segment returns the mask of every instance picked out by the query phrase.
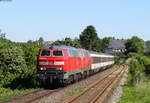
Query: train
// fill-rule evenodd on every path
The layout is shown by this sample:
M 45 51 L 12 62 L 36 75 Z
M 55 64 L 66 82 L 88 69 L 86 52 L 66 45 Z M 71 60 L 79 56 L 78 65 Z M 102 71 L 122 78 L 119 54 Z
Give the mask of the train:
M 76 48 L 71 46 L 61 45 L 50 45 L 46 44 L 39 50 L 37 58 L 37 74 L 39 78 L 44 86 L 48 85 L 52 85 L 54 83 L 58 82 L 65 85 L 71 83 L 75 82 L 83 78 L 89 77 L 88 76 L 105 69 L 113 65 L 114 63 L 114 56 L 112 55 L 90 51 L 80 48 Z

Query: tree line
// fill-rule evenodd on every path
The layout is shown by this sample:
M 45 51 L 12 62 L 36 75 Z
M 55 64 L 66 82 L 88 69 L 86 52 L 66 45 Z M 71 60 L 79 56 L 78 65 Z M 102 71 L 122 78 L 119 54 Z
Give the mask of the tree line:
M 69 38 L 71 37 L 66 37 L 65 39 L 61 40 L 57 40 L 53 43 L 56 44 L 62 44 L 75 47 L 79 48 L 83 48 L 87 50 L 99 52 L 104 52 L 106 47 L 107 47 L 107 46 L 109 42 L 109 40 L 116 39 L 113 37 L 106 37 L 102 39 L 101 40 L 98 36 L 98 32 L 97 34 L 95 27 L 91 25 L 90 25 L 86 27 L 81 33 L 77 39 L 77 37 L 74 39 Z
M 27 88 L 34 87 L 38 86 L 38 82 L 35 80 L 37 79 L 36 74 L 36 64 L 35 66 L 36 56 L 38 51 L 41 46 L 41 43 L 38 41 L 35 42 L 29 41 L 25 43 L 19 43 L 13 42 L 5 38 L 5 35 L 2 33 L 0 33 L 0 87 L 8 87 L 13 89 L 18 88 L 18 89 L 23 88 Z
M 13 89 L 18 88 L 34 88 L 39 86 L 39 81 L 37 80 L 36 71 L 36 63 L 35 65 L 36 58 L 39 48 L 41 48 L 42 44 L 44 40 L 41 36 L 38 41 L 33 41 L 29 40 L 28 42 L 22 43 L 17 42 L 13 42 L 5 38 L 5 33 L 0 32 L 0 87 L 8 87 Z M 114 39 L 116 38 L 110 37 L 106 37 L 102 39 L 99 38 L 97 33 L 95 27 L 91 25 L 88 25 L 81 33 L 78 38 L 70 39 L 72 38 L 66 37 L 66 38 L 62 40 L 58 40 L 54 41 L 54 44 L 63 44 L 72 46 L 80 48 L 84 48 L 91 51 L 104 52 L 110 40 Z M 145 46 L 143 45 L 145 45 L 143 40 L 135 36 L 128 40 L 127 39 L 126 46 L 127 52 L 123 55 L 127 55 L 128 57 L 132 56 L 135 57 L 137 55 L 146 55 L 144 50 Z M 143 63 L 144 67 L 145 74 L 149 73 L 148 63 L 148 59 L 143 60 L 143 56 L 141 60 L 145 61 L 139 63 Z
M 132 37 L 131 39 L 127 40 L 126 47 L 127 50 L 126 53 L 125 52 L 127 58 L 132 58 L 130 63 L 129 64 L 129 81 L 128 81 L 130 85 L 136 86 L 137 85 L 140 83 L 142 83 L 148 81 L 150 77 L 150 62 L 149 51 L 146 50 L 147 46 L 146 48 L 146 43 L 140 38 L 136 36 Z

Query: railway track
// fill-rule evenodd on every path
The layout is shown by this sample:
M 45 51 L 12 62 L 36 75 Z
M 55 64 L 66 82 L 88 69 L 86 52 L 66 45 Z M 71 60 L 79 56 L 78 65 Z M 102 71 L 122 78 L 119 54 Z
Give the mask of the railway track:
M 66 103 L 96 103 L 98 100 L 99 102 L 97 103 L 99 103 L 103 102 L 101 100 L 101 98 L 103 98 L 102 96 L 106 91 L 112 84 L 116 79 L 124 70 L 125 66 L 123 64 L 122 66 L 115 68 L 115 70 L 103 78 L 97 81 L 89 86 L 82 92 L 74 96 L 68 100 L 63 102 Z
M 111 68 L 115 70 L 113 70 L 110 72 L 108 73 L 110 74 L 102 78 L 101 77 L 98 83 L 97 81 L 86 87 L 88 88 L 84 89 L 86 90 L 82 92 L 77 95 L 73 96 L 73 98 L 71 97 L 72 98 L 68 100 L 63 102 L 68 103 L 94 103 L 100 96 L 104 91 L 105 93 L 105 91 L 109 85 L 106 86 L 106 83 L 107 85 L 109 81 L 110 86 L 113 81 L 112 79 L 111 81 L 111 77 L 116 77 L 115 73 L 120 72 L 122 71 L 117 71 L 122 69 L 119 69 L 120 67 L 123 68 L 123 66 L 115 66 Z M 36 102 L 44 98 L 44 97 L 48 97 L 52 95 L 52 94 L 62 90 L 70 87 L 75 84 L 71 84 L 71 85 L 66 86 L 68 87 L 60 88 L 52 90 L 39 89 L 30 93 L 24 95 L 23 98 L 19 99 L 15 98 L 5 102 L 0 102 L 1 103 L 9 103 L 7 102 L 13 103 L 11 102 L 16 103 L 29 103 Z M 90 98 L 93 97 L 94 95 L 95 99 Z M 93 88 L 97 88 L 96 90 Z M 114 71 L 116 72 L 111 72 Z M 100 85 L 103 84 L 105 85 Z M 96 91 L 95 93 L 93 92 Z M 103 91 L 102 89 L 103 87 Z M 84 99 L 85 97 L 85 101 Z
M 36 101 L 41 100 L 42 98 L 50 96 L 51 94 L 63 90 L 64 89 L 65 90 L 67 88 L 71 87 L 72 85 L 74 85 L 74 84 L 72 84 L 65 87 L 64 88 L 60 88 L 53 91 L 50 91 L 50 92 L 41 95 L 43 95 L 36 98 L 33 98 L 33 99 L 27 102 L 24 103 L 32 103 L 32 102 L 35 102 L 36 103 Z M 115 66 L 114 66 L 115 67 Z M 76 84 L 76 83 L 75 84 Z M 68 102 L 67 103 L 68 103 Z
M 40 88 L 42 89 L 38 89 L 32 92 L 24 94 L 23 97 L 29 97 L 35 94 L 44 90 L 45 89 Z M 12 98 L 12 99 L 5 101 L 0 101 L 0 103 L 7 103 L 14 102 L 18 100 L 18 98 Z
M 64 88 L 60 88 L 55 90 L 50 90 L 37 97 L 33 98 L 30 100 L 24 103 L 31 103 L 39 100 L 45 97 L 50 95 L 63 89 Z
M 39 100 L 44 97 L 48 96 L 58 91 L 63 89 L 64 88 L 60 88 L 53 90 L 46 90 L 42 88 L 43 89 L 39 89 L 32 92 L 26 94 L 21 98 L 14 98 L 7 101 L 0 102 L 1 103 L 31 103 L 35 101 Z

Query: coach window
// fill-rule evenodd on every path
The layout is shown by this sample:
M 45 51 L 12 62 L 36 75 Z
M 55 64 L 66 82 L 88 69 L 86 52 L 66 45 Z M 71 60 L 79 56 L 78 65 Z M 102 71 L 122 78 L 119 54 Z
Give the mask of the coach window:
M 83 54 L 84 52 L 84 57 L 86 57 L 86 52 L 84 50 Z
M 108 56 L 107 61 L 110 61 L 110 58 Z
M 71 56 L 71 51 L 69 50 L 67 50 L 67 55 L 70 56 Z
M 84 57 L 89 57 L 89 53 L 86 51 L 84 51 Z
M 87 52 L 86 51 L 86 56 L 89 57 L 89 53 Z
M 109 58 L 109 61 L 112 61 L 112 58 Z
M 79 55 L 78 51 L 74 50 L 73 49 L 73 54 L 74 56 L 72 57 L 79 57 Z
M 101 59 L 102 64 L 104 60 L 102 56 Z
M 108 61 L 107 60 L 106 56 L 105 58 L 104 56 L 104 62 Z
M 63 54 L 61 50 L 54 50 L 53 52 L 53 56 L 63 56 Z
M 74 53 L 73 50 L 70 50 L 70 54 L 72 55 L 69 56 L 74 57 Z
M 80 55 L 78 51 L 76 51 L 76 57 L 80 57 Z
M 94 59 L 93 63 L 100 63 L 100 58 L 98 57 L 94 57 Z

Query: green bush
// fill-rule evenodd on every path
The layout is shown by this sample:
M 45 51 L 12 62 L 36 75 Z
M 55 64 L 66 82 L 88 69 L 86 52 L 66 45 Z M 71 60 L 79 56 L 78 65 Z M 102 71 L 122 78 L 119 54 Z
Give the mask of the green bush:
M 126 59 L 126 56 L 124 55 L 118 55 L 120 56 L 115 56 L 115 63 L 118 64 L 124 64 Z
M 37 53 L 40 46 L 39 42 L 35 42 L 21 43 L 14 43 L 9 41 L 5 39 L 0 37 L 0 73 L 0 87 L 5 87 L 13 89 L 19 88 L 17 89 L 28 88 L 38 87 L 39 85 L 39 83 L 37 79 L 36 72 L 36 67 L 35 62 Z
M 137 59 L 134 59 L 130 62 L 129 67 L 129 72 L 131 76 L 130 81 L 131 84 L 136 84 L 141 82 L 145 80 L 144 67 L 142 64 L 141 65 Z
M 11 74 L 9 73 L 14 74 L 19 73 L 23 74 L 23 73 L 27 72 L 27 66 L 24 58 L 23 57 L 24 54 L 23 53 L 22 49 L 14 45 L 8 45 L 7 47 L 3 47 L 0 52 L 0 58 L 1 56 L 0 61 L 0 68 L 2 72 L 3 70 L 3 74 L 6 75 Z
M 30 68 L 28 72 L 21 75 L 17 74 L 19 75 L 10 75 L 2 81 L 5 83 L 1 83 L 4 85 L 2 86 L 6 88 L 17 89 L 25 89 L 32 88 L 36 88 L 40 86 L 39 84 L 39 80 L 37 80 L 37 78 L 36 71 L 32 69 L 31 70 Z M 6 81 L 8 82 L 5 82 Z
M 22 95 L 26 94 L 25 93 L 33 91 L 35 89 L 29 89 L 23 90 L 25 89 L 19 90 L 17 89 L 13 90 L 9 88 L 0 88 L 0 102 L 2 99 L 2 101 L 10 99 L 16 97 L 18 98 L 19 97 Z
M 149 58 L 145 56 L 140 56 L 142 57 L 137 58 L 141 65 L 144 65 L 144 72 L 148 77 L 150 74 L 150 58 Z
M 128 53 L 127 57 L 130 58 L 135 58 L 140 56 L 142 55 L 135 53 L 132 52 Z

